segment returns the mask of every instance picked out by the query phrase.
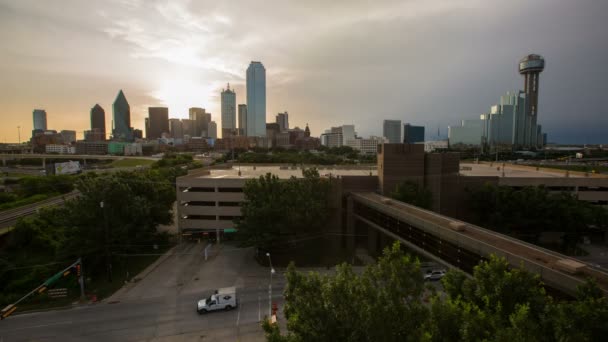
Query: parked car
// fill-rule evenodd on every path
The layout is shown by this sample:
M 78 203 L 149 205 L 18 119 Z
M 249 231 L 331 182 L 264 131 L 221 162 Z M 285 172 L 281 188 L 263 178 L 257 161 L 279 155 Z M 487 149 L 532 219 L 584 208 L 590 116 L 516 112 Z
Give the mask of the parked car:
M 227 288 L 221 288 L 215 291 L 212 295 L 207 298 L 199 300 L 197 304 L 197 312 L 200 314 L 206 313 L 210 311 L 223 310 L 230 310 L 238 306 L 238 300 L 236 294 L 236 287 L 229 287 Z
M 427 281 L 434 281 L 439 280 L 445 276 L 446 272 L 445 270 L 433 270 L 424 275 L 424 280 Z

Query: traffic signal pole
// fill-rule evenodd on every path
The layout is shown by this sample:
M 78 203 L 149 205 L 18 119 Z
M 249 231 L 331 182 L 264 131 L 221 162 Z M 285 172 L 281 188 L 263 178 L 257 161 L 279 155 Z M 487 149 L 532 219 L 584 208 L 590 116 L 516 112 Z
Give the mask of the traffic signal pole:
M 0 311 L 0 319 L 2 320 L 6 318 L 12 314 L 17 308 L 18 304 L 32 295 L 36 293 L 40 293 L 44 292 L 47 288 L 58 280 L 62 277 L 68 275 L 72 268 L 80 269 L 79 279 L 81 291 L 81 299 L 84 299 L 84 284 L 82 272 L 82 266 L 81 257 L 78 260 L 69 266 L 49 278 L 43 283 L 18 300 L 14 303 L 7 306 Z

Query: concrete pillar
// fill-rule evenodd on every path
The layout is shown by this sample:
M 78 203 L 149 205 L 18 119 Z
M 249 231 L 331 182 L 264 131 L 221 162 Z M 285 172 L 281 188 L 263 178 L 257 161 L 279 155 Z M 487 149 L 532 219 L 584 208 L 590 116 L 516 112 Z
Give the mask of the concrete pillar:
M 43 169 L 47 170 L 46 169 L 46 159 L 44 156 L 42 159 L 42 165 Z
M 218 246 L 220 243 L 220 229 L 216 229 L 216 242 Z
M 379 238 L 377 230 L 371 227 L 368 227 L 368 251 L 371 256 L 376 256 L 378 252 L 377 249 L 378 238 Z
M 343 209 L 347 211 L 346 220 L 346 248 L 349 253 L 354 253 L 355 249 L 355 227 L 353 207 L 354 207 L 352 196 L 348 196 L 347 201 L 346 208 Z

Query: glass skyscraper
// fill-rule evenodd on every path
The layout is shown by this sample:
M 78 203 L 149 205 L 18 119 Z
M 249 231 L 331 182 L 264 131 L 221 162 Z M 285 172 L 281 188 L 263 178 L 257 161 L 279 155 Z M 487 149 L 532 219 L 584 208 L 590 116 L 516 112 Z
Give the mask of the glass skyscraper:
M 130 106 L 122 90 L 120 90 L 113 104 L 113 139 L 117 140 L 121 140 L 130 141 L 133 139 L 130 119 Z
M 42 109 L 37 109 L 33 110 L 33 129 L 35 130 L 39 130 L 43 131 L 47 130 L 47 122 L 46 111 Z
M 261 62 L 252 61 L 247 70 L 246 77 L 247 99 L 247 128 L 246 135 L 249 136 L 266 137 L 266 87 L 265 68 Z
M 222 121 L 221 125 L 222 129 L 222 139 L 233 135 L 237 135 L 236 116 L 236 95 L 234 91 L 230 89 L 229 84 L 228 84 L 226 89 L 222 91 L 221 96 L 221 117 Z

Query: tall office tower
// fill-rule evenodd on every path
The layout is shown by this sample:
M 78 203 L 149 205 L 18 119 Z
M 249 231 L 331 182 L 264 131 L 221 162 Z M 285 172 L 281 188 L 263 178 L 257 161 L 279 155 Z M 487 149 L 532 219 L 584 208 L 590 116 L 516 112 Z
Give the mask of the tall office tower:
M 414 126 L 408 123 L 406 123 L 403 128 L 404 128 L 403 133 L 404 131 L 403 138 L 403 143 L 409 143 L 411 144 L 416 143 L 420 143 L 425 141 L 425 126 Z
M 239 127 L 238 131 L 240 136 L 246 136 L 247 134 L 247 105 L 245 104 L 239 104 L 238 107 L 238 119 Z
M 210 121 L 208 125 L 208 130 L 207 137 L 210 138 L 217 139 L 217 125 L 215 121 Z
M 539 82 L 539 74 L 544 70 L 545 62 L 542 56 L 534 54 L 530 54 L 519 61 L 519 73 L 524 76 L 524 92 L 526 96 L 526 113 L 523 133 L 524 139 L 523 147 L 528 148 L 538 146 L 537 127 L 538 104 Z
M 389 140 L 389 143 L 401 143 L 401 120 L 384 120 L 383 125 L 383 136 Z
M 122 140 L 131 141 L 133 138 L 131 126 L 130 115 L 130 106 L 122 90 L 120 90 L 113 104 L 113 139 L 118 140 Z
M 193 107 L 189 109 L 189 119 L 196 122 L 194 129 L 194 135 L 192 136 L 200 137 L 206 134 L 208 128 L 208 124 L 207 117 L 206 113 L 204 108 Z
M 246 77 L 247 99 L 247 130 L 246 135 L 249 136 L 266 137 L 266 80 L 265 69 L 261 62 L 252 61 L 247 70 Z
M 43 109 L 36 109 L 34 110 L 33 111 L 33 130 L 37 130 L 46 131 L 47 129 L 47 122 L 46 111 Z
M 180 119 L 172 118 L 173 119 L 169 119 L 169 127 L 170 133 L 172 138 L 177 139 L 183 139 L 184 134 L 183 127 L 183 123 Z
M 103 108 L 97 103 L 90 111 L 91 132 L 94 132 L 104 138 L 101 140 L 105 140 L 106 136 L 105 116 L 105 112 Z
M 286 111 L 283 113 L 278 113 L 276 116 L 276 123 L 279 124 L 279 128 L 281 132 L 287 131 L 289 128 L 288 116 L 288 112 Z
M 236 115 L 236 95 L 234 91 L 230 89 L 229 84 L 228 84 L 226 89 L 221 92 L 221 114 L 222 138 L 226 138 L 237 134 Z
M 149 107 L 148 110 L 149 114 L 148 121 L 148 125 L 146 133 L 146 139 L 156 139 L 161 138 L 163 133 L 169 133 L 168 107 Z
M 187 119 L 183 119 L 181 120 L 182 124 L 183 135 L 188 135 L 189 137 L 193 137 L 197 135 L 195 135 L 196 127 L 196 122 L 195 120 Z

